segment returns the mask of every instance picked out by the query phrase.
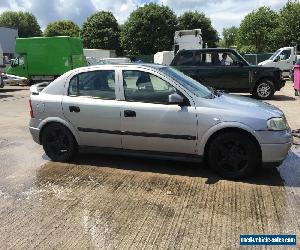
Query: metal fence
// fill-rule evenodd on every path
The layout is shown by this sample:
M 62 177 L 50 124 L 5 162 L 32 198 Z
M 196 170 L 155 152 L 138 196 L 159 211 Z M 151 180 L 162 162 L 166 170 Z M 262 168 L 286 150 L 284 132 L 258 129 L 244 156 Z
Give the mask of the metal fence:
M 255 65 L 256 65 L 261 62 L 270 58 L 270 56 L 274 53 L 264 53 L 260 54 L 244 54 L 243 56 L 250 64 Z

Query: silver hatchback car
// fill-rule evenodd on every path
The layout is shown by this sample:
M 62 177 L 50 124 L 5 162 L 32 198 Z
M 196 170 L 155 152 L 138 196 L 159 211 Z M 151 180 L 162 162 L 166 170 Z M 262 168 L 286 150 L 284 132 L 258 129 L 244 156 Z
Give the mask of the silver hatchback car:
M 266 103 L 248 98 L 221 93 L 211 90 L 173 68 L 164 66 L 145 64 L 127 64 L 122 65 L 103 65 L 80 68 L 67 72 L 44 88 L 42 84 L 31 86 L 30 108 L 31 112 L 30 131 L 35 142 L 42 144 L 47 155 L 54 161 L 69 161 L 78 152 L 92 151 L 102 153 L 123 153 L 135 155 L 147 155 L 195 160 L 207 160 L 211 167 L 221 175 L 228 178 L 238 178 L 248 175 L 255 169 L 264 165 L 278 165 L 284 160 L 291 146 L 291 133 L 283 112 L 277 108 Z

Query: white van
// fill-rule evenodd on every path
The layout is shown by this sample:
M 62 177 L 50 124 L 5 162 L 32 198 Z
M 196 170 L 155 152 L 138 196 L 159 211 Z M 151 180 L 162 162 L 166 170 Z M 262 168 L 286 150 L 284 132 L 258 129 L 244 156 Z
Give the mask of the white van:
M 288 77 L 291 69 L 293 68 L 293 66 L 297 60 L 298 59 L 300 59 L 300 55 L 297 55 L 297 51 L 296 47 L 284 47 L 279 49 L 278 49 L 270 58 L 258 64 L 259 66 L 270 67 L 276 67 L 282 70 L 283 74 L 284 77 Z
M 166 65 L 170 65 L 175 55 L 178 51 L 183 50 L 201 49 L 203 48 L 203 44 L 202 35 L 201 29 L 195 29 L 191 30 L 183 30 L 175 31 L 174 38 L 174 51 L 165 51 L 157 52 L 154 56 L 154 63 L 159 64 Z
M 201 49 L 203 48 L 203 44 L 202 35 L 201 29 L 195 29 L 191 30 L 183 30 L 175 31 L 174 40 L 174 50 L 176 55 L 177 51 L 185 49 L 185 50 L 194 49 Z
M 157 64 L 166 65 L 170 65 L 170 64 L 172 61 L 174 57 L 174 51 L 160 51 L 162 52 L 157 52 L 154 56 L 154 63 Z

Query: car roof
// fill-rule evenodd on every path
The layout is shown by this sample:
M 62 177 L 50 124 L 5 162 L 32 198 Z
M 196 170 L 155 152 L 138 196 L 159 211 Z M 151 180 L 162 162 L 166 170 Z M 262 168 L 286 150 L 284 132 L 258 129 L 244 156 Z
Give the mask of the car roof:
M 211 52 L 225 52 L 232 51 L 236 51 L 235 49 L 227 48 L 206 48 L 202 49 L 193 49 L 181 50 L 177 52 L 180 53 L 178 52 L 188 51 L 196 51 Z
M 135 67 L 144 67 L 148 68 L 159 69 L 167 67 L 168 66 L 158 64 L 146 63 L 117 63 L 115 64 L 108 64 L 92 65 L 87 67 L 83 67 L 80 69 L 86 68 L 95 69 L 99 69 L 109 67 L 114 67 L 119 68 L 117 67 L 122 67 L 126 66 L 126 67 L 130 66 Z

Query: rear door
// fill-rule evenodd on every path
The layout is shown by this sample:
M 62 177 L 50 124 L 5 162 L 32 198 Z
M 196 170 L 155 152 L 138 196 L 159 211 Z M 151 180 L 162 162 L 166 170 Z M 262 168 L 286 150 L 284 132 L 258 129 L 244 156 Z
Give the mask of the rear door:
M 65 117 L 69 120 L 73 127 L 77 129 L 83 146 L 90 146 L 114 148 L 121 148 L 121 140 L 120 131 L 121 127 L 120 120 L 120 104 L 116 99 L 116 92 L 118 88 L 116 88 L 117 77 L 116 76 L 115 70 L 96 70 L 77 74 L 70 79 L 68 95 L 63 98 L 62 106 Z

